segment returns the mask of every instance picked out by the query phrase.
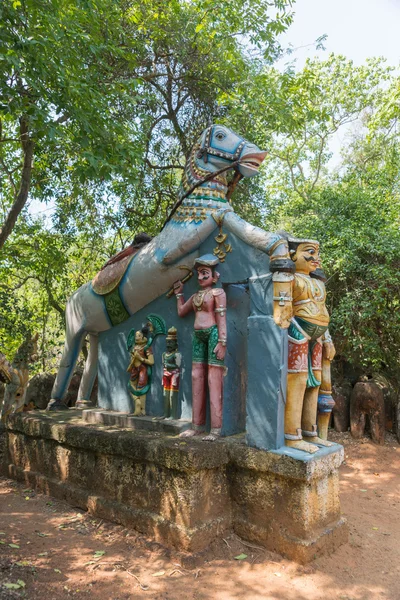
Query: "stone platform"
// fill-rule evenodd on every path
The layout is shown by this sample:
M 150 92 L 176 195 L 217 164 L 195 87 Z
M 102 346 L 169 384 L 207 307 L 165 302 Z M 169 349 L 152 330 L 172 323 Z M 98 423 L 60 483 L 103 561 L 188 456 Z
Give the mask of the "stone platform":
M 171 419 L 161 419 L 157 417 L 145 416 L 136 417 L 131 414 L 110 410 L 94 409 L 86 409 L 82 411 L 82 420 L 88 423 L 103 425 L 116 426 L 123 428 L 128 428 L 134 430 L 140 430 L 157 432 L 172 435 L 177 435 L 191 427 L 191 421 L 181 419 L 177 420 Z
M 269 452 L 248 448 L 241 437 L 231 437 L 212 443 L 195 440 L 185 441 L 158 431 L 130 430 L 114 426 L 94 424 L 82 420 L 82 412 L 70 410 L 62 413 L 46 413 L 39 411 L 11 415 L 0 436 L 0 466 L 2 474 L 24 482 L 29 486 L 88 510 L 97 517 L 111 520 L 133 528 L 168 546 L 191 552 L 201 551 L 217 536 L 232 530 L 243 538 L 303 563 L 334 549 L 347 540 L 347 526 L 340 514 L 338 469 L 343 459 L 343 448 L 338 445 L 322 449 L 312 456 L 285 448 Z

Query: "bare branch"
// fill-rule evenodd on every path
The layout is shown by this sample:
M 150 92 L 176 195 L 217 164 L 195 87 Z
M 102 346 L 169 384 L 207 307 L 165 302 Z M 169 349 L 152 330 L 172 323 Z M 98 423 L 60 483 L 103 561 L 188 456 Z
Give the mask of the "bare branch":
M 2 248 L 12 231 L 19 215 L 27 202 L 31 181 L 34 144 L 29 135 L 29 124 L 28 117 L 25 115 L 20 118 L 20 139 L 24 157 L 23 167 L 22 168 L 20 184 L 18 192 L 15 191 L 15 197 L 14 202 L 0 230 L 0 249 Z
M 159 165 L 155 165 L 151 163 L 149 159 L 146 158 L 145 161 L 148 166 L 153 169 L 162 170 L 179 169 L 184 170 L 184 166 L 177 164 Z

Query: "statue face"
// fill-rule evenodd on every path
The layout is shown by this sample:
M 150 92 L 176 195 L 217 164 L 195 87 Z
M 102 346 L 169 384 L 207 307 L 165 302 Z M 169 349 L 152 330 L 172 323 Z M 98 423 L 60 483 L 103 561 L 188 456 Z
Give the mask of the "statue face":
M 171 352 L 176 350 L 177 348 L 177 340 L 175 339 L 167 339 L 166 342 L 166 348 L 168 352 Z
M 296 272 L 304 273 L 305 274 L 309 274 L 314 271 L 320 266 L 319 247 L 318 245 L 311 243 L 300 243 L 295 253 L 292 258 L 295 263 L 296 267 Z
M 215 280 L 213 276 L 212 268 L 211 268 L 207 266 L 201 266 L 197 268 L 198 278 L 199 285 L 203 288 L 209 287 L 213 285 L 214 282 L 215 284 Z
M 146 340 L 146 339 L 143 334 L 141 330 L 137 330 L 135 334 L 135 343 L 140 344 L 144 343 Z

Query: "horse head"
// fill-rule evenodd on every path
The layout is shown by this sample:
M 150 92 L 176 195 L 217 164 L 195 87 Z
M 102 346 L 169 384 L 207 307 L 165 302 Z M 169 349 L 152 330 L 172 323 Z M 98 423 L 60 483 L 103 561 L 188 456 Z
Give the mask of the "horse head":
M 203 132 L 192 148 L 188 157 L 178 193 L 178 205 L 191 194 L 200 195 L 205 192 L 215 199 L 226 199 L 228 190 L 227 174 L 230 169 L 235 169 L 237 174 L 243 177 L 252 177 L 257 174 L 259 167 L 267 153 L 223 125 L 212 125 Z
M 233 164 L 243 177 L 252 177 L 257 174 L 260 165 L 266 156 L 267 152 L 260 150 L 256 145 L 241 137 L 230 129 L 222 125 L 217 124 L 209 127 L 203 132 L 194 148 L 196 149 L 194 160 L 198 168 L 207 171 L 216 171 Z

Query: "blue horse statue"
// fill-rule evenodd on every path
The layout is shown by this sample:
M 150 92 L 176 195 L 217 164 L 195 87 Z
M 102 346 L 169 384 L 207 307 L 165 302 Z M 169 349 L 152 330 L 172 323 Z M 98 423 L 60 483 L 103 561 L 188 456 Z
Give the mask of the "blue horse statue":
M 262 252 L 269 257 L 270 271 L 285 270 L 285 264 L 289 259 L 287 241 L 278 234 L 267 232 L 248 223 L 235 214 L 228 200 L 229 188 L 227 177 L 228 171 L 234 169 L 238 178 L 255 176 L 267 153 L 223 125 L 212 125 L 203 132 L 193 147 L 187 160 L 178 193 L 178 199 L 170 217 L 159 235 L 139 247 L 135 253 L 109 265 L 101 272 L 102 282 L 95 280 L 82 286 L 69 298 L 66 309 L 66 337 L 64 350 L 48 409 L 65 409 L 64 400 L 84 338 L 89 335 L 90 346 L 80 386 L 77 405 L 83 407 L 88 405 L 98 363 L 98 334 L 117 325 L 169 290 L 176 281 L 182 279 L 183 269 L 192 269 L 202 244 L 223 227 L 227 234 L 231 233 L 252 248 Z M 231 248 L 224 241 L 226 234 L 221 234 L 215 252 L 222 261 Z

